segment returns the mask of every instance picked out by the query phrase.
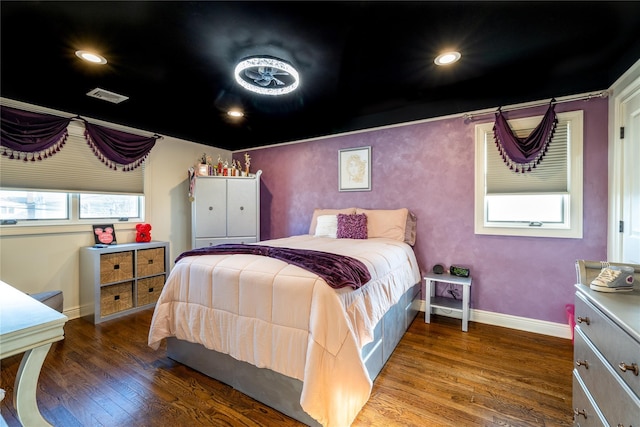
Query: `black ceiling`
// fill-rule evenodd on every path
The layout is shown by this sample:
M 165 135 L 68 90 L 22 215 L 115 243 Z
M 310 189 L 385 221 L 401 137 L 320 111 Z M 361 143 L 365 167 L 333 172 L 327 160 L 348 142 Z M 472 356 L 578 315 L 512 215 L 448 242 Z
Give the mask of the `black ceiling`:
M 140 2 L 111 2 L 1 1 L 1 97 L 12 99 L 222 148 L 236 150 L 433 117 L 606 89 L 640 57 L 640 2 L 592 1 L 579 2 L 445 1 L 278 2 L 162 1 Z M 235 83 L 232 70 L 241 58 L 259 54 L 277 56 L 293 64 L 300 73 L 301 88 L 291 94 L 276 97 L 252 94 Z M 73 55 L 76 49 L 96 49 L 109 60 L 105 66 L 88 66 Z M 444 49 L 452 47 L 461 52 L 462 60 L 449 67 L 435 67 L 433 58 Z M 118 105 L 84 95 L 96 87 L 130 97 Z M 241 102 L 247 115 L 238 123 L 230 122 L 224 110 L 230 98 Z

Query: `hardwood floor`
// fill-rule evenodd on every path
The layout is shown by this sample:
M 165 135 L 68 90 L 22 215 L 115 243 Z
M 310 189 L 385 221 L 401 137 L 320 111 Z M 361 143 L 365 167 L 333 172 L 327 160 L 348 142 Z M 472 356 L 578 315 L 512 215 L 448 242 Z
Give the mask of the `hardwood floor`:
M 433 315 L 431 324 L 425 324 L 422 312 L 415 320 L 375 382 L 371 397 L 352 426 L 570 426 L 572 422 L 571 394 L 572 344 L 567 340 L 471 322 L 467 333 L 461 332 L 459 320 Z M 157 352 L 147 346 L 147 337 L 152 311 L 149 310 L 95 326 L 81 319 L 70 320 L 65 327 L 66 339 L 52 345 L 39 380 L 38 402 L 42 415 L 56 427 L 93 426 L 297 426 L 301 424 L 219 382 L 168 359 L 163 344 Z M 13 383 L 21 359 L 20 355 L 2 360 L 0 386 L 8 392 L 0 405 L 0 411 L 9 426 L 19 426 L 13 406 Z

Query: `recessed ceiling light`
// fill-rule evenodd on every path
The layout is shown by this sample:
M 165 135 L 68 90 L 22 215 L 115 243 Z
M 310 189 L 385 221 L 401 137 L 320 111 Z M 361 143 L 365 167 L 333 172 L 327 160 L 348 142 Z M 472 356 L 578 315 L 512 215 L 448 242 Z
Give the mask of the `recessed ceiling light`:
M 461 58 L 461 54 L 459 52 L 455 51 L 449 51 L 451 52 L 446 52 L 441 54 L 436 57 L 434 61 L 436 65 L 448 65 L 457 61 Z
M 235 118 L 239 118 L 244 116 L 244 113 L 241 111 L 236 109 L 232 109 L 227 112 L 228 115 Z
M 296 69 L 291 65 L 277 58 L 262 56 L 246 58 L 237 64 L 234 72 L 237 83 L 246 89 L 260 94 L 269 95 L 283 95 L 294 91 L 299 85 L 299 75 Z
M 79 50 L 75 52 L 76 56 L 88 62 L 89 62 L 102 65 L 107 63 L 107 60 L 103 57 L 102 56 L 92 52 L 81 50 Z

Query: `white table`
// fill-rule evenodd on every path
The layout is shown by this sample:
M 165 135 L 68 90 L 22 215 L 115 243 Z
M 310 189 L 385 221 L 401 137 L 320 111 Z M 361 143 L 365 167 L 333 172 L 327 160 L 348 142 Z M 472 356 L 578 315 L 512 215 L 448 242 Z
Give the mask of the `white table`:
M 439 274 L 431 273 L 427 273 L 424 277 L 427 297 L 426 300 L 425 323 L 430 323 L 431 312 L 433 308 L 445 309 L 462 313 L 462 331 L 467 332 L 468 326 L 470 307 L 470 289 L 472 281 L 472 277 L 460 277 L 452 275 L 448 273 Z M 458 299 L 436 296 L 436 282 L 455 284 L 462 286 L 462 300 Z
M 44 360 L 53 342 L 64 339 L 64 326 L 68 319 L 66 316 L 38 301 L 4 282 L 0 281 L 0 360 L 24 352 L 15 380 L 13 399 L 18 418 L 24 426 L 51 426 L 40 414 L 37 404 L 36 397 L 37 383 Z

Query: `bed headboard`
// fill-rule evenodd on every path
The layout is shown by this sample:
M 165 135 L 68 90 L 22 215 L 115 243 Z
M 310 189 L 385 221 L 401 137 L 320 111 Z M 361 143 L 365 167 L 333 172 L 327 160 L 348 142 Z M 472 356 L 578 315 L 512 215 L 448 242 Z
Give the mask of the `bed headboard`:
M 417 231 L 417 219 L 415 215 L 406 208 L 394 209 L 366 209 L 353 207 L 353 208 L 332 209 L 318 208 L 314 210 L 309 229 L 309 234 L 313 235 L 331 237 L 336 237 L 337 223 L 339 214 L 346 215 L 365 215 L 367 219 L 367 237 L 370 238 L 380 237 L 389 238 L 396 240 L 403 241 L 413 246 L 415 244 Z

